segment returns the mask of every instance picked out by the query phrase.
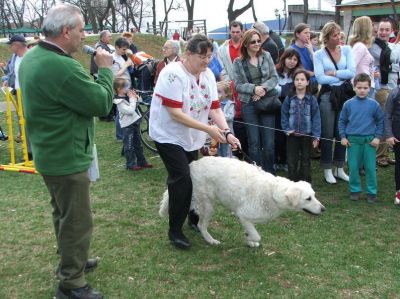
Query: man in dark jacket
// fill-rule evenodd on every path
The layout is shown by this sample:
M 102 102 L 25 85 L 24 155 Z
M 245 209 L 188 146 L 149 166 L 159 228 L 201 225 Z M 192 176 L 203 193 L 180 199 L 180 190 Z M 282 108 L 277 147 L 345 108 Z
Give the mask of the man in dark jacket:
M 112 37 L 111 33 L 107 30 L 104 30 L 100 32 L 100 39 L 95 45 L 95 49 L 100 48 L 104 49 L 105 50 L 110 53 L 112 53 L 113 52 L 109 45 L 111 41 Z M 95 62 L 94 57 L 92 54 L 90 68 L 90 73 L 94 78 L 96 81 L 98 74 L 98 68 Z
M 279 56 L 278 48 L 275 42 L 270 38 L 269 33 L 269 29 L 264 23 L 260 22 L 257 22 L 253 24 L 253 28 L 259 32 L 261 39 L 262 44 L 261 46 L 265 51 L 269 52 L 271 56 L 274 63 L 275 64 L 278 62 Z

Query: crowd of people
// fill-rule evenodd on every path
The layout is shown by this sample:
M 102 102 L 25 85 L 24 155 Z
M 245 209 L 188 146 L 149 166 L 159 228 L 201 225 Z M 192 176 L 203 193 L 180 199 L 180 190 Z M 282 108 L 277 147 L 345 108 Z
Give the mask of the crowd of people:
M 57 275 L 60 280 L 56 293 L 57 298 L 103 298 L 102 294 L 94 290 L 85 282 L 85 271 L 97 266 L 97 261 L 88 258 L 93 223 L 90 209 L 88 172 L 93 156 L 94 117 L 115 121 L 116 138 L 123 141 L 122 154 L 126 157 L 126 170 L 138 171 L 153 167 L 144 155 L 139 134 L 141 116 L 137 109 L 138 93 L 154 89 L 151 100 L 149 133 L 168 172 L 169 214 L 168 239 L 178 248 L 187 249 L 191 246 L 182 229 L 187 217 L 190 228 L 197 229 L 198 217 L 190 208 L 193 187 L 189 164 L 197 158 L 208 137 L 215 147 L 202 153 L 242 159 L 255 163 L 265 171 L 275 175 L 277 170 L 286 170 L 289 179 L 311 181 L 311 158 L 318 155 L 326 184 L 336 184 L 338 179 L 349 182 L 350 200 L 359 200 L 363 191 L 360 175 L 366 175 L 366 199 L 372 205 L 377 199 L 376 166 L 395 165 L 395 204 L 400 204 L 400 90 L 398 86 L 400 53 L 399 39 L 388 42 L 395 29 L 387 18 L 374 25 L 369 17 L 360 17 L 355 20 L 349 42 L 343 41 L 340 26 L 332 21 L 324 25 L 318 38 L 307 24 L 297 24 L 292 43 L 285 49 L 280 38 L 263 23 L 256 22 L 251 29 L 244 31 L 241 22 L 233 21 L 230 25 L 230 38 L 220 46 L 202 34 L 193 34 L 182 51 L 177 35 L 162 46 L 162 60 L 151 69 L 146 63 L 153 58 L 136 48 L 130 32 L 123 33 L 111 47 L 111 32 L 102 31 L 91 62 L 90 77 L 71 54 L 79 50 L 81 41 L 85 38 L 83 18 L 79 8 L 67 3 L 54 5 L 49 11 L 43 26 L 44 39 L 28 52 L 24 37 L 13 37 L 10 41 L 13 54 L 6 68 L 5 84 L 22 90 L 27 134 L 36 168 L 41 174 L 51 197 L 54 226 L 60 258 Z M 391 159 L 388 154 L 389 146 L 393 147 L 396 159 Z M 345 173 L 346 151 L 349 176 Z M 36 82 L 46 82 L 46 88 Z
M 395 165 L 395 179 L 396 183 L 395 204 L 400 204 L 400 173 L 398 136 L 393 135 L 397 129 L 394 124 L 399 120 L 400 107 L 395 106 L 398 101 L 399 57 L 398 40 L 390 44 L 389 39 L 393 32 L 393 24 L 386 18 L 376 24 L 376 35 L 370 17 L 360 17 L 355 20 L 348 42 L 344 41 L 340 26 L 334 22 L 328 22 L 322 29 L 319 37 L 312 33 L 308 24 L 299 24 L 295 27 L 293 42 L 284 50 L 273 40 L 270 30 L 265 24 L 256 22 L 251 29 L 244 31 L 241 22 L 233 21 L 230 25 L 230 38 L 217 48 L 210 42 L 206 48 L 189 48 L 196 41 L 208 39 L 203 35 L 196 35 L 190 39 L 184 52 L 177 63 L 168 64 L 159 74 L 153 97 L 150 118 L 150 135 L 155 141 L 161 157 L 168 171 L 168 187 L 170 199 L 170 218 L 169 239 L 179 248 L 190 248 L 190 243 L 182 232 L 182 225 L 187 214 L 189 226 L 196 229 L 196 215 L 189 210 L 192 185 L 190 179 L 188 164 L 197 157 L 197 150 L 202 147 L 202 155 L 216 155 L 224 157 L 240 157 L 245 155 L 247 160 L 255 163 L 265 171 L 275 175 L 278 169 L 286 170 L 289 179 L 311 181 L 311 158 L 318 156 L 326 184 L 336 184 L 338 180 L 348 181 L 351 201 L 359 200 L 363 191 L 360 176 L 366 175 L 366 201 L 373 205 L 377 200 L 376 166 Z M 202 132 L 209 133 L 208 149 L 204 150 L 203 142 L 208 139 Z M 393 147 L 396 159 L 389 158 L 389 145 Z M 223 124 L 219 118 L 221 111 L 225 117 Z M 344 170 L 347 161 L 349 174 Z M 181 166 L 173 167 L 179 161 Z M 214 92 L 217 85 L 218 95 Z

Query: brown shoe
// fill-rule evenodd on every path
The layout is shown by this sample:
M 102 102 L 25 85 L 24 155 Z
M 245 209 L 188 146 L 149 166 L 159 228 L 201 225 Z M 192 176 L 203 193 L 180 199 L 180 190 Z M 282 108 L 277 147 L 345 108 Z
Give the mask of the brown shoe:
M 381 167 L 385 167 L 389 166 L 388 160 L 387 162 L 386 159 L 381 159 L 383 160 L 378 160 L 377 163 L 377 165 Z

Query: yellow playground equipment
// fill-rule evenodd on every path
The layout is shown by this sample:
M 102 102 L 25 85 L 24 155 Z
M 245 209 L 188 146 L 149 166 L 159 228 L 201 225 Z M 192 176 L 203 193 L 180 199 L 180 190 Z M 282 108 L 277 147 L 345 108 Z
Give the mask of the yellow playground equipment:
M 34 174 L 39 174 L 34 167 L 34 162 L 29 160 L 28 153 L 27 142 L 25 128 L 25 120 L 23 115 L 22 102 L 20 90 L 17 90 L 17 99 L 15 99 L 8 87 L 5 88 L 6 102 L 6 109 L 7 123 L 8 129 L 10 157 L 10 164 L 0 164 L 0 170 Z M 23 162 L 20 163 L 16 163 L 14 139 L 12 117 L 12 105 L 14 106 L 18 117 L 21 133 L 21 139 L 23 155 Z

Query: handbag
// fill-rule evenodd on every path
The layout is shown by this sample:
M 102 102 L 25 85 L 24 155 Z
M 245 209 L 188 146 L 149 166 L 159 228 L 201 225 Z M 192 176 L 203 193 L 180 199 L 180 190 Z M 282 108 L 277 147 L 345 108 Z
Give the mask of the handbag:
M 278 97 L 278 93 L 276 89 L 273 89 L 269 91 L 262 97 L 257 101 L 254 101 L 254 105 L 256 109 L 259 113 L 267 113 L 272 114 L 274 113 L 281 108 L 281 103 Z
M 257 112 L 262 113 L 270 114 L 274 114 L 277 110 L 280 110 L 281 106 L 281 101 L 280 103 L 278 91 L 274 88 L 273 90 L 267 91 L 265 95 L 258 100 L 254 102 L 254 106 Z M 248 81 L 249 82 L 251 83 L 251 78 L 247 63 L 243 59 L 242 61 L 242 65 Z M 262 74 L 261 67 L 258 63 L 258 67 L 260 74 Z
M 346 79 L 342 84 L 337 87 L 331 87 L 332 92 L 331 90 L 330 100 L 332 104 L 335 111 L 339 111 L 342 109 L 344 102 L 345 102 L 349 99 L 355 96 L 355 93 L 353 89 L 353 86 L 350 79 Z M 338 69 L 337 65 L 332 55 L 329 50 L 325 47 L 325 49 L 334 65 L 336 69 L 337 71 Z

